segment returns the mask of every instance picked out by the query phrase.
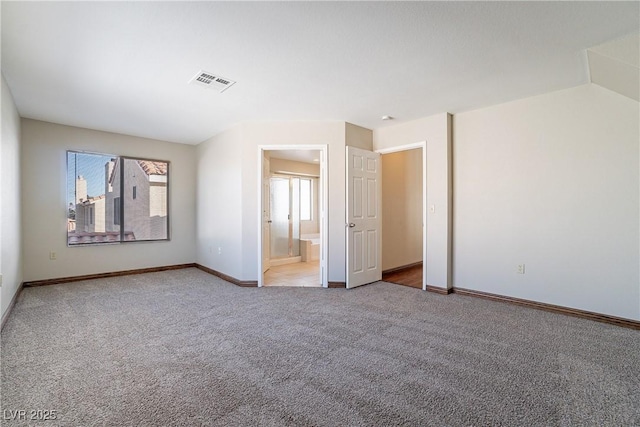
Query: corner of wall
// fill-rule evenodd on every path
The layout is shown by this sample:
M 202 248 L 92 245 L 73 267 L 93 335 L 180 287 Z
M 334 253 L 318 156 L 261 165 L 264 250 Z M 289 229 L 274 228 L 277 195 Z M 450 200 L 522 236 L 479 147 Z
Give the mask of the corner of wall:
M 345 122 L 345 145 L 363 149 L 373 151 L 373 131 L 369 129 Z
M 453 200 L 454 195 L 453 192 L 453 164 L 453 115 L 447 112 L 447 151 L 448 171 L 447 182 L 448 194 L 447 199 L 448 207 L 448 216 L 447 220 L 448 236 L 447 263 L 448 267 L 447 278 L 447 289 L 451 289 L 453 286 L 453 209 L 454 211 Z
M 197 163 L 196 246 L 196 262 L 202 265 L 237 279 L 241 279 L 242 228 L 241 215 L 242 208 L 241 173 L 242 151 L 242 126 L 237 125 L 197 145 Z
M 2 277 L 2 284 L 0 288 L 0 305 L 3 319 L 19 290 L 23 279 L 22 227 L 21 186 L 21 120 L 14 99 L 3 75 L 2 74 L 0 95 L 1 99 L 2 143 L 0 149 L 0 201 L 2 208 L 2 221 L 0 221 L 0 273 Z

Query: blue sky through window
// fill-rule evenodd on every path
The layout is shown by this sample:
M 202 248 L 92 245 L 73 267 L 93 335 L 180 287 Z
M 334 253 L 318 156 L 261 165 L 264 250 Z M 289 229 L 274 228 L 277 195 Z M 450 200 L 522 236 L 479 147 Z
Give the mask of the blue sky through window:
M 84 177 L 87 182 L 87 195 L 93 197 L 105 194 L 105 164 L 113 158 L 118 156 L 72 152 L 67 152 L 67 207 L 70 204 L 75 204 L 75 188 L 76 178 L 80 175 Z

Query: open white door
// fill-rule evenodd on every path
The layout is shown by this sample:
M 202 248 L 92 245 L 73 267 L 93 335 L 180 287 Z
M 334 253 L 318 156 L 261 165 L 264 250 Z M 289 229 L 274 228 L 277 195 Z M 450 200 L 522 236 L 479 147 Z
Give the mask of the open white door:
M 270 229 L 271 225 L 270 212 L 270 182 L 269 178 L 270 172 L 270 159 L 265 155 L 263 160 L 262 185 L 262 234 L 263 232 L 262 241 L 262 273 L 266 272 L 270 267 Z
M 346 146 L 346 154 L 347 186 L 346 190 L 347 202 L 347 263 L 346 287 L 351 288 L 377 281 L 382 280 L 381 257 L 381 177 L 380 154 L 353 147 Z

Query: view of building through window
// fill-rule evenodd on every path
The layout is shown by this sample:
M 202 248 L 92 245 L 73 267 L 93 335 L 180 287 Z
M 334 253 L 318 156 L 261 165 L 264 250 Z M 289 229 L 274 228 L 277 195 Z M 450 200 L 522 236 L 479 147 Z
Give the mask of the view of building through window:
M 168 162 L 137 159 L 115 156 L 67 151 L 67 236 L 69 245 L 150 240 L 165 240 L 169 238 L 168 227 Z

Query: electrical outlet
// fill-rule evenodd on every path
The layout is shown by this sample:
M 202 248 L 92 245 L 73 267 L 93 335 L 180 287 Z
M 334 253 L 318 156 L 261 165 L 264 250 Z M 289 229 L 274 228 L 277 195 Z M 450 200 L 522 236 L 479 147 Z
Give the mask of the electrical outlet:
M 517 267 L 517 273 L 520 274 L 525 274 L 525 264 L 519 264 Z
M 50 260 L 56 260 L 57 258 L 56 252 L 52 251 L 51 250 L 49 256 Z
M 222 253 L 222 248 L 220 247 L 218 247 L 218 254 L 221 255 Z

